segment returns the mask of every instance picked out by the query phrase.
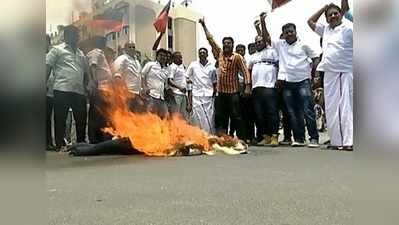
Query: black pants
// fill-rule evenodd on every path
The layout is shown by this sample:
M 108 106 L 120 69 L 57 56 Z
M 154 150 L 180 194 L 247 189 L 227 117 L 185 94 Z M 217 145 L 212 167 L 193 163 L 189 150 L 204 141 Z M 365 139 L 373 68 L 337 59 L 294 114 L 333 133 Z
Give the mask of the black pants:
M 282 116 L 280 117 L 279 115 L 279 121 L 281 121 L 283 128 L 284 140 L 291 140 L 292 136 L 292 130 L 289 123 L 289 117 L 287 108 L 283 97 L 282 90 L 278 90 L 278 107 L 280 111 Z
M 54 101 L 53 97 L 48 97 L 47 95 L 46 100 L 46 145 L 49 146 L 50 146 L 54 145 L 53 141 L 52 132 L 52 118 L 54 106 Z
M 227 134 L 227 131 L 229 122 L 229 118 L 231 119 L 237 130 L 237 136 L 241 139 L 245 139 L 243 132 L 243 128 L 244 126 L 241 114 L 239 99 L 240 98 L 239 93 L 227 94 L 229 93 L 218 93 L 215 102 L 215 109 L 216 113 L 215 117 L 216 121 L 215 121 L 217 132 Z
M 265 134 L 270 136 L 273 134 L 278 134 L 279 127 L 278 100 L 277 90 L 273 88 L 258 87 L 253 90 L 254 105 L 256 121 L 258 132 L 258 137 Z
M 246 97 L 240 96 L 239 100 L 240 104 L 240 112 L 242 117 L 243 123 L 243 129 L 242 133 L 245 138 L 245 140 L 251 140 L 255 138 L 255 121 L 254 112 L 253 97 L 252 96 Z M 238 133 L 238 131 L 235 124 L 230 119 L 230 129 L 229 133 L 232 137 L 235 131 Z
M 70 92 L 66 92 L 54 90 L 54 106 L 55 128 L 55 132 L 56 146 L 60 147 L 64 145 L 64 140 L 66 124 L 66 119 L 69 108 L 72 108 L 74 120 L 75 120 L 76 128 L 77 142 L 85 142 L 87 113 L 86 98 L 85 96 L 76 93 Z
M 105 117 L 104 112 L 103 110 L 107 107 L 106 103 L 102 98 L 99 92 L 98 92 L 91 96 L 90 97 L 89 101 L 90 105 L 88 115 L 88 135 L 90 143 L 94 144 L 102 142 L 110 139 L 110 135 L 107 135 L 101 130 L 107 126 L 107 121 Z

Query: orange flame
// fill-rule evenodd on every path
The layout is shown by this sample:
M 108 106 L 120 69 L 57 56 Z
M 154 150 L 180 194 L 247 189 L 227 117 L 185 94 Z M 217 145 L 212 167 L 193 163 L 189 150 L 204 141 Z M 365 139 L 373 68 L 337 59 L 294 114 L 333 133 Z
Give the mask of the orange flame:
M 134 113 L 130 111 L 127 102 L 129 98 L 139 97 L 128 92 L 126 86 L 120 83 L 114 83 L 102 86 L 103 97 L 108 105 L 105 109 L 99 109 L 105 114 L 112 126 L 104 129 L 104 131 L 114 136 L 121 137 L 128 137 L 134 148 L 143 153 L 150 156 L 167 156 L 179 146 L 187 144 L 193 144 L 201 146 L 207 152 L 210 148 L 208 140 L 208 134 L 199 128 L 191 125 L 178 114 L 173 115 L 166 119 L 162 119 L 157 115 L 149 112 L 143 113 Z

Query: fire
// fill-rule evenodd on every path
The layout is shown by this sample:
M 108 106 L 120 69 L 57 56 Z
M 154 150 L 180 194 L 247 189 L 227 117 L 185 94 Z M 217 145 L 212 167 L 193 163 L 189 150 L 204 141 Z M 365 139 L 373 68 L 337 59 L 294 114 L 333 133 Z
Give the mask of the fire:
M 208 140 L 209 134 L 199 128 L 189 124 L 177 114 L 165 119 L 161 119 L 158 115 L 150 113 L 134 113 L 129 110 L 127 100 L 133 96 L 122 83 L 114 83 L 116 82 L 102 86 L 103 97 L 107 104 L 106 109 L 101 109 L 108 119 L 112 127 L 105 128 L 104 131 L 116 137 L 128 137 L 134 148 L 143 153 L 150 156 L 168 156 L 177 148 L 182 145 L 189 144 L 194 144 L 201 147 L 203 151 L 210 151 L 210 146 Z

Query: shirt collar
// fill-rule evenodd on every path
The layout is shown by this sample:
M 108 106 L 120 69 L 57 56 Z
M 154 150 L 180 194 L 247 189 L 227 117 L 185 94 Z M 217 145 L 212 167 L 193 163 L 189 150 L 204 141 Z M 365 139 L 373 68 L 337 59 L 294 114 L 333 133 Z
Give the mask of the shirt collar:
M 336 31 L 342 29 L 344 26 L 344 21 L 342 21 L 340 25 L 339 25 L 334 28 L 332 28 L 329 24 L 328 26 L 329 30 L 334 31 Z
M 200 66 L 203 67 L 208 67 L 211 63 L 208 59 L 208 61 L 206 65 L 201 64 L 200 60 L 197 61 Z

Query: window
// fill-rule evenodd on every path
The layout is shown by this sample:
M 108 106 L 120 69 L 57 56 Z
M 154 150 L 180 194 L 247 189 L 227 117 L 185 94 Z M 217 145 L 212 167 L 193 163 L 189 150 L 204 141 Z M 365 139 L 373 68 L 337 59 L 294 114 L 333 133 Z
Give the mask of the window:
M 173 33 L 173 20 L 170 16 L 168 19 L 168 32 L 167 30 L 168 34 L 168 50 L 173 51 L 174 46 L 173 45 L 174 40 Z
M 119 38 L 121 33 L 122 32 L 117 32 L 117 37 Z
M 172 29 L 172 23 L 173 21 L 171 17 L 169 17 L 168 20 L 168 29 Z
M 173 36 L 172 35 L 168 35 L 168 49 L 169 51 L 173 51 Z
M 116 33 L 114 32 L 112 32 L 112 40 L 116 40 Z

